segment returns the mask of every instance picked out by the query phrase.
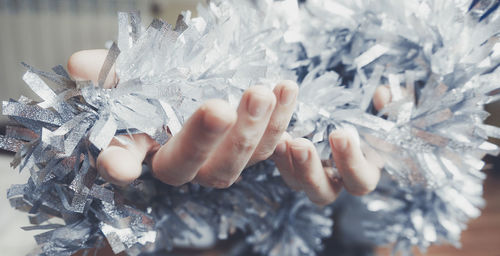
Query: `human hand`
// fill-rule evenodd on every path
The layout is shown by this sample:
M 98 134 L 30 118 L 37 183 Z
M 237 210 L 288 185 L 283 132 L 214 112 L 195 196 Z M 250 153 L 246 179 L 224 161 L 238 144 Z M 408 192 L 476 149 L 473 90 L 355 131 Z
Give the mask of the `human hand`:
M 119 185 L 125 185 L 132 182 L 141 175 L 142 163 L 146 162 L 150 164 L 154 176 L 165 183 L 177 186 L 193 181 L 205 186 L 219 188 L 226 188 L 233 184 L 239 177 L 242 170 L 246 167 L 271 156 L 276 146 L 287 126 L 295 108 L 298 88 L 294 82 L 285 81 L 276 85 L 273 91 L 261 86 L 254 86 L 245 91 L 239 105 L 236 110 L 223 100 L 216 99 L 208 100 L 186 121 L 181 131 L 167 141 L 162 147 L 146 134 L 137 134 L 130 136 L 121 136 L 121 140 L 113 139 L 109 146 L 100 153 L 96 162 L 99 173 L 110 182 Z M 107 50 L 87 50 L 74 53 L 68 61 L 68 70 L 72 77 L 78 80 L 92 80 L 96 84 L 99 72 L 107 54 Z M 116 76 L 113 70 L 108 76 L 104 84 L 104 88 L 113 88 L 116 83 Z M 121 144 L 122 140 L 129 140 L 130 143 Z
M 359 136 L 354 128 L 338 129 L 330 133 L 329 138 L 330 145 L 332 149 L 332 154 L 341 179 L 331 178 L 332 172 L 331 167 L 324 167 L 314 146 L 311 141 L 303 138 L 299 138 L 293 139 L 289 134 L 285 133 L 278 144 L 272 158 L 275 162 L 285 182 L 288 186 L 297 191 L 303 190 L 307 195 L 311 201 L 319 205 L 326 205 L 332 203 L 337 197 L 343 186 L 349 192 L 354 195 L 364 195 L 374 190 L 380 179 L 383 164 L 373 150 L 366 148 L 364 154 L 360 146 Z M 377 111 L 381 110 L 391 99 L 391 95 L 389 89 L 385 86 L 380 86 L 374 94 L 373 103 Z

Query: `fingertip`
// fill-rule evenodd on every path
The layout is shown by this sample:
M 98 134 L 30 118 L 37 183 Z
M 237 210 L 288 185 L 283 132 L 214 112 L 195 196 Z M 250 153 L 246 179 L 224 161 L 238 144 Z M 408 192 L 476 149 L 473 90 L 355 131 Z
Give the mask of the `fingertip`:
M 97 81 L 99 72 L 103 64 L 106 57 L 108 51 L 104 49 L 95 49 L 93 50 L 85 50 L 79 51 L 71 55 L 68 60 L 67 67 L 69 74 L 76 80 L 88 80 Z
M 376 90 L 374 94 L 373 101 L 374 106 L 377 111 L 379 111 L 382 109 L 390 102 L 392 97 L 389 88 L 386 86 L 379 86 Z
M 290 153 L 287 145 L 291 137 L 288 133 L 287 135 L 289 136 L 283 135 L 276 147 L 274 153 L 272 157 L 275 163 L 277 168 L 286 184 L 293 190 L 298 192 L 302 190 L 300 183 L 294 173 L 293 166 L 291 162 L 290 163 L 291 158 Z
M 97 169 L 101 176 L 111 183 L 122 186 L 129 184 L 139 177 L 142 171 L 142 160 L 139 160 L 135 154 L 128 150 L 124 148 L 117 146 L 111 146 L 106 149 L 102 151 L 99 155 L 97 159 Z
M 348 136 L 345 130 L 335 130 L 330 133 L 329 138 L 330 143 L 332 150 L 338 153 L 342 154 L 347 150 L 348 146 L 348 140 L 347 138 Z
M 79 80 L 86 80 L 80 76 L 82 76 L 80 69 L 81 65 L 81 59 L 82 51 L 80 51 L 72 54 L 69 58 L 67 62 L 67 69 L 72 78 L 78 81 Z
M 329 204 L 334 201 L 338 194 L 338 188 L 333 186 L 322 165 L 313 143 L 309 140 L 303 138 L 299 138 L 290 142 L 289 147 L 294 169 L 294 174 L 301 187 L 305 192 L 311 201 L 317 205 L 322 206 Z
M 335 162 L 338 170 L 342 177 L 343 182 L 346 189 L 350 194 L 357 196 L 365 195 L 373 191 L 376 187 L 380 178 L 380 170 L 367 161 L 356 139 L 359 141 L 359 139 L 357 132 L 346 129 L 332 132 L 329 137 L 332 148 L 333 156 Z M 345 147 L 343 151 L 341 148 L 343 143 L 345 143 Z
M 277 84 L 273 91 L 276 96 L 278 102 L 282 105 L 289 105 L 295 102 L 298 94 L 298 90 L 299 90 L 298 86 L 294 81 L 288 80 L 284 80 Z
M 253 86 L 245 91 L 242 100 L 245 104 L 246 108 L 245 108 L 250 117 L 255 118 L 253 119 L 259 120 L 264 117 L 268 115 L 274 108 L 276 104 L 276 98 L 270 89 L 264 86 Z
M 291 135 L 286 132 L 284 132 L 281 136 L 279 140 L 276 145 L 273 155 L 273 157 L 285 157 L 287 152 L 287 145 L 292 138 Z
M 200 109 L 203 113 L 202 124 L 205 129 L 210 132 L 217 133 L 221 133 L 228 130 L 234 125 L 237 119 L 237 115 L 235 110 L 226 102 L 222 100 L 217 99 L 213 99 L 206 102 Z
M 308 140 L 303 138 L 298 138 L 289 142 L 288 147 L 291 153 L 292 158 L 294 162 L 298 164 L 302 164 L 306 162 L 309 159 L 310 155 L 310 148 L 312 147 L 312 143 Z

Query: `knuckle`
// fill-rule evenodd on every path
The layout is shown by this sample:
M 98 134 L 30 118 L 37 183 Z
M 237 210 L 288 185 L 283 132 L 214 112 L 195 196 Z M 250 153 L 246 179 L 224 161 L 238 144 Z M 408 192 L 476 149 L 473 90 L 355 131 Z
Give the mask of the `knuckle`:
M 255 148 L 256 144 L 253 139 L 243 136 L 242 136 L 235 138 L 233 141 L 233 146 L 235 151 L 239 153 L 247 153 L 251 152 Z
M 275 121 L 277 122 L 270 122 L 267 128 L 267 131 L 266 131 L 268 135 L 275 137 L 281 136 L 281 135 L 284 131 L 286 128 L 286 124 L 283 122 Z
M 195 145 L 187 143 L 182 143 L 178 148 L 178 149 L 181 153 L 181 158 L 182 158 L 184 162 L 203 162 L 207 159 L 209 155 L 209 151 L 202 145 Z

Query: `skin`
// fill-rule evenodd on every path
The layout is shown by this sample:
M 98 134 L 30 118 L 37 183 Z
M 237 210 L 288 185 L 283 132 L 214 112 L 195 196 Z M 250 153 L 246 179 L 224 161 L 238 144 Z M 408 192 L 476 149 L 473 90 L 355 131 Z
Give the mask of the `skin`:
M 296 105 L 298 90 L 296 83 L 289 81 L 283 81 L 276 85 L 273 91 L 261 86 L 253 86 L 245 91 L 236 110 L 221 99 L 212 99 L 205 102 L 186 122 L 181 131 L 170 139 L 166 144 L 161 146 L 144 133 L 113 139 L 109 146 L 100 153 L 96 161 L 97 170 L 108 181 L 117 185 L 129 184 L 140 176 L 143 162 L 150 164 L 154 175 L 163 182 L 175 186 L 179 186 L 188 182 L 196 182 L 204 186 L 218 188 L 227 188 L 237 181 L 243 169 L 253 164 L 271 157 L 275 162 L 285 181 L 292 189 L 304 191 L 313 202 L 319 205 L 325 205 L 334 201 L 342 188 L 355 195 L 362 195 L 373 191 L 380 178 L 380 170 L 374 161 L 368 161 L 356 141 L 355 134 L 346 130 L 334 130 L 329 137 L 332 151 L 341 179 L 332 179 L 329 174 L 331 170 L 327 167 L 323 167 L 313 144 L 308 140 L 301 138 L 293 138 L 285 132 Z M 99 71 L 107 54 L 107 50 L 85 50 L 73 54 L 68 61 L 68 70 L 73 79 L 97 81 Z M 391 100 L 390 92 L 387 87 L 381 85 L 376 91 L 373 99 L 375 108 L 379 110 Z M 117 80 L 114 72 L 110 72 L 104 85 L 105 88 L 113 88 Z
M 339 129 L 330 133 L 329 140 L 333 157 L 340 175 L 342 179 L 332 179 L 330 175 L 331 171 L 328 167 L 323 166 L 312 142 L 302 138 L 293 138 L 289 135 L 285 133 L 276 147 L 273 158 L 285 182 L 288 186 L 297 191 L 303 190 L 312 201 L 318 205 L 326 205 L 332 203 L 337 197 L 343 187 L 351 194 L 359 196 L 367 194 L 373 191 L 380 180 L 382 163 L 380 159 L 376 153 L 368 148 L 363 152 L 357 142 L 360 138 L 356 138 L 357 134 L 343 129 Z M 373 100 L 374 106 L 378 112 L 391 101 L 391 96 L 389 88 L 385 86 L 381 86 L 376 89 Z

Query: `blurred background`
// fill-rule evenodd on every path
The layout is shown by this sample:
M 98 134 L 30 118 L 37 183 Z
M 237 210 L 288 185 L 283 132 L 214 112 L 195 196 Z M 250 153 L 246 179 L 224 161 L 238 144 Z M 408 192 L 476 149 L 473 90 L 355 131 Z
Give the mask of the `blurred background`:
M 23 61 L 42 70 L 49 70 L 58 63 L 66 67 L 67 60 L 72 53 L 83 49 L 104 48 L 106 42 L 116 40 L 117 30 L 117 11 L 140 10 L 144 24 L 148 24 L 153 17 L 161 17 L 173 25 L 180 11 L 190 9 L 196 17 L 196 5 L 203 0 L 0 0 L 0 100 L 16 99 L 23 95 L 30 97 L 34 96 L 20 78 L 25 71 L 19 62 Z M 463 247 L 461 251 L 448 246 L 430 248 L 428 255 L 500 255 L 500 189 L 499 160 L 495 157 L 488 157 L 487 173 L 488 177 L 485 186 L 485 197 L 488 203 L 482 217 L 471 222 L 468 230 L 463 235 Z M 8 166 L 13 156 L 6 152 L 0 152 L 0 227 L 0 255 L 27 255 L 36 245 L 32 236 L 37 233 L 33 231 L 23 231 L 20 227 L 29 225 L 27 215 L 16 211 L 10 207 L 6 195 L 7 188 L 12 184 L 26 183 L 27 173 L 20 174 Z M 492 115 L 487 121 L 500 127 L 500 104 L 493 104 L 487 107 Z M 389 255 L 389 249 L 379 248 L 373 253 L 379 255 Z M 0 134 L 9 120 L 0 115 Z M 325 255 L 338 254 L 330 250 Z
M 33 95 L 20 79 L 25 70 L 19 63 L 23 61 L 39 69 L 48 70 L 58 64 L 65 66 L 70 55 L 77 51 L 87 49 L 104 48 L 106 42 L 116 40 L 117 30 L 117 11 L 141 10 L 144 25 L 149 23 L 154 16 L 159 16 L 173 24 L 182 10 L 191 10 L 195 12 L 198 0 L 0 0 L 0 61 L 1 101 L 10 98 L 17 98 L 21 95 L 29 96 Z M 1 115 L 0 123 L 4 123 L 8 120 Z
M 182 10 L 192 10 L 196 16 L 196 6 L 199 0 L 0 0 L 0 102 L 12 98 L 17 99 L 22 95 L 33 98 L 33 94 L 21 79 L 25 71 L 20 63 L 25 62 L 42 70 L 49 70 L 54 66 L 60 64 L 66 67 L 67 60 L 74 52 L 86 49 L 105 48 L 105 42 L 116 41 L 118 25 L 117 20 L 117 11 L 123 11 L 140 10 L 144 24 L 149 24 L 153 17 L 161 17 L 173 25 Z M 18 212 L 11 208 L 6 197 L 6 190 L 12 184 L 18 184 L 25 183 L 28 177 L 28 172 L 19 173 L 9 167 L 13 155 L 6 152 L 0 152 L 0 228 L 0 255 L 25 255 L 35 248 L 36 244 L 32 236 L 38 232 L 24 231 L 19 227 L 30 225 L 26 214 Z M 0 134 L 3 134 L 5 125 L 9 120 L 0 114 Z

